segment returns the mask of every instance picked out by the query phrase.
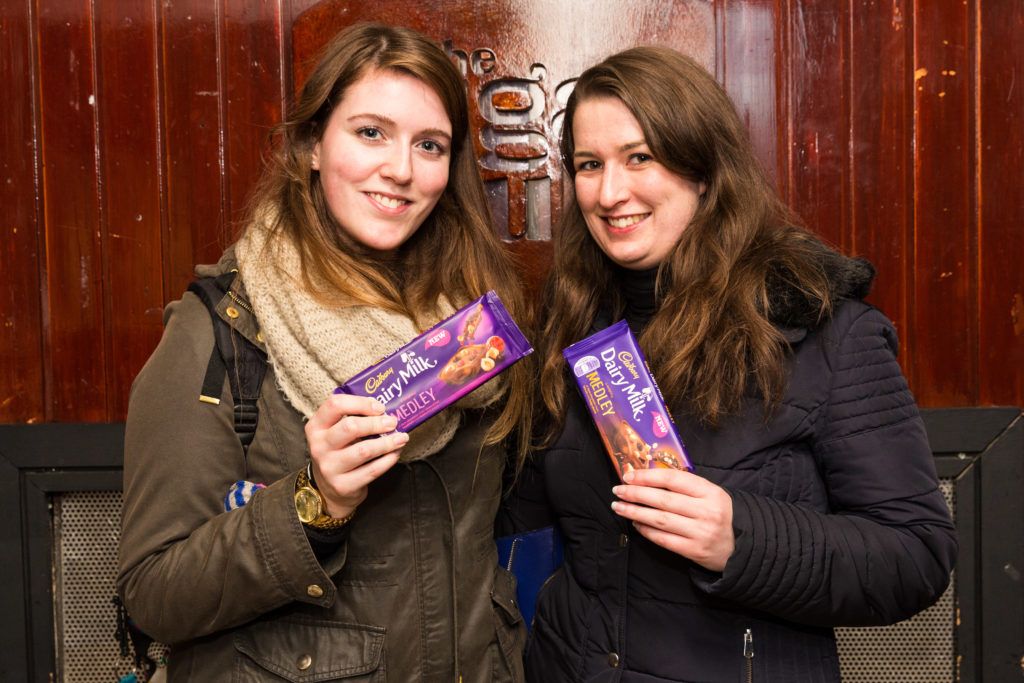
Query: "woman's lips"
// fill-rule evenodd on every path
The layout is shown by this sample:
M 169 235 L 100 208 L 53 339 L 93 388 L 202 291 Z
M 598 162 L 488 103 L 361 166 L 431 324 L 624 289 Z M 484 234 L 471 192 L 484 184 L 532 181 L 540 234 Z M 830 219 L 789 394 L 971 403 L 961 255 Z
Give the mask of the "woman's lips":
M 368 192 L 364 193 L 376 204 L 383 209 L 390 211 L 396 211 L 401 209 L 411 203 L 410 201 L 398 196 L 375 192 Z
M 624 232 L 628 231 L 648 217 L 651 213 L 640 213 L 618 216 L 605 216 L 604 220 L 613 231 L 620 232 Z

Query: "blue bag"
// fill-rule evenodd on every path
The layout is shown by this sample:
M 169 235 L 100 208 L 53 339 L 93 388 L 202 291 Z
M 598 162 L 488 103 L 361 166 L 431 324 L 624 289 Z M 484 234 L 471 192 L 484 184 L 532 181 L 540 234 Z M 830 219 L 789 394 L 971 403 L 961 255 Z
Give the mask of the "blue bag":
M 499 564 L 514 574 L 516 578 L 516 598 L 528 630 L 532 624 L 538 595 L 543 585 L 560 566 L 563 560 L 563 541 L 555 525 L 531 531 L 502 537 L 496 539 L 499 559 Z

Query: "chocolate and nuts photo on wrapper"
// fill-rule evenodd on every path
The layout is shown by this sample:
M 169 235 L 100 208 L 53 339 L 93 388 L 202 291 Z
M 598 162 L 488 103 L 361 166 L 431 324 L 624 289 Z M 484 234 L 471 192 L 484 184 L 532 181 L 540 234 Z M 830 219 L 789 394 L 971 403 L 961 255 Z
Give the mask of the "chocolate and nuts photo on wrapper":
M 385 406 L 386 412 L 398 418 L 397 430 L 407 432 L 497 375 L 534 350 L 494 291 L 489 291 L 411 341 L 378 363 L 362 371 L 337 388 L 335 392 L 375 398 Z
M 692 464 L 657 385 L 635 338 L 625 321 L 619 322 L 567 347 L 562 353 L 571 368 L 576 382 L 619 477 L 631 470 L 663 467 L 692 471 Z

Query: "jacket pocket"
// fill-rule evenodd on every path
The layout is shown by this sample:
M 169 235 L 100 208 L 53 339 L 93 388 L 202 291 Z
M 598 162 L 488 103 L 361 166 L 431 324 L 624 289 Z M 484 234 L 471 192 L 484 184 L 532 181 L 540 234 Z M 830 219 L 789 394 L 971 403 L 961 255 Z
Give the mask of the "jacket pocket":
M 235 648 L 238 653 L 237 681 L 258 681 L 270 679 L 269 673 L 294 683 L 308 683 L 339 680 L 380 683 L 386 680 L 383 659 L 385 632 L 383 627 L 298 617 L 289 617 L 255 622 L 237 631 L 234 637 Z
M 526 635 L 526 627 L 515 600 L 515 578 L 512 573 L 499 566 L 495 570 L 494 579 L 491 595 L 497 641 L 501 652 L 500 660 L 493 663 L 492 681 L 523 681 L 523 651 Z

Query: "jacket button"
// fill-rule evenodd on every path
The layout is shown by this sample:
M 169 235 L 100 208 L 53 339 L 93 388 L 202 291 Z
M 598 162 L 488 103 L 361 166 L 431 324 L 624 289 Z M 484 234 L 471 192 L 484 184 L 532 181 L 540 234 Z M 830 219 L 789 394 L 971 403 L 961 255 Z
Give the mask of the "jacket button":
M 265 342 L 264 337 L 261 330 L 258 330 L 256 334 L 256 338 L 258 342 L 263 343 Z
M 239 317 L 239 311 L 232 306 L 228 306 L 225 310 L 226 315 L 230 318 L 234 319 Z
M 618 654 L 614 652 L 610 652 L 608 655 L 608 662 L 610 667 L 617 668 L 620 662 L 620 658 Z
M 618 541 L 620 547 L 627 547 L 629 540 L 627 534 L 622 533 L 624 534 L 620 534 Z
M 319 598 L 324 595 L 324 591 L 318 584 L 312 584 L 307 587 L 307 593 L 310 597 Z
M 310 668 L 312 664 L 312 659 L 310 655 L 304 654 L 297 660 L 296 665 L 299 671 L 304 671 Z

